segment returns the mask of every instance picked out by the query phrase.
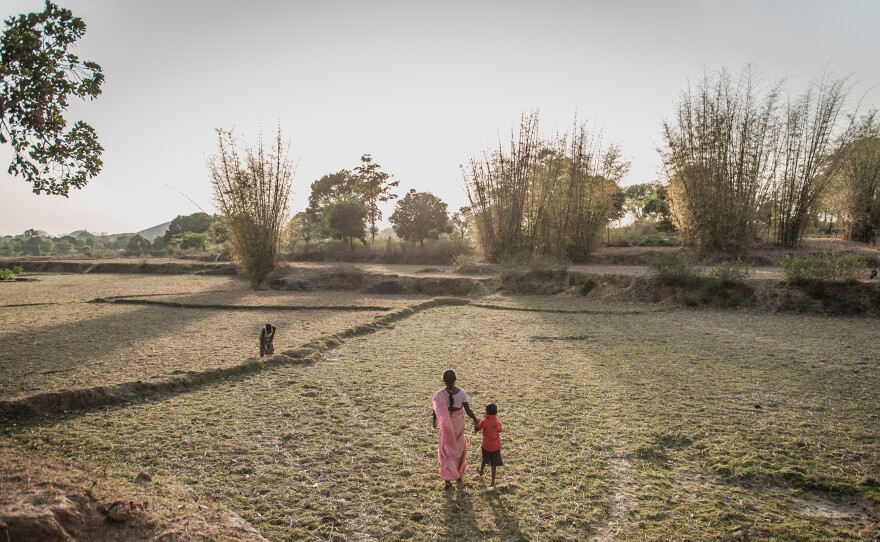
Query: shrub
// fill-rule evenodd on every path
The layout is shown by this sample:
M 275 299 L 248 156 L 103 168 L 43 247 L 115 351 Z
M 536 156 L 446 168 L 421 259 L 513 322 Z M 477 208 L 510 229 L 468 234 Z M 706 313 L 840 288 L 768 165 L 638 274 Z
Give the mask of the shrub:
M 702 271 L 696 266 L 694 256 L 690 254 L 672 253 L 674 254 L 663 254 L 659 255 L 649 262 L 649 271 L 653 274 L 657 276 L 662 283 L 670 285 L 686 285 L 691 284 L 701 277 Z
M 16 275 L 20 275 L 24 272 L 24 268 L 20 265 L 16 265 L 11 268 L 11 272 Z
M 712 277 L 725 284 L 741 282 L 748 278 L 751 271 L 748 264 L 738 259 L 735 261 L 728 261 L 722 262 L 713 267 L 711 273 Z
M 333 241 L 311 241 L 307 250 L 304 242 L 297 243 L 287 258 L 292 261 L 342 261 L 397 264 L 452 265 L 460 255 L 469 253 L 471 249 L 467 244 L 457 239 L 444 238 L 426 241 L 424 246 L 388 237 L 384 242 L 361 246 L 355 245 L 353 251 L 347 242 Z
M 625 227 L 610 229 L 607 241 L 607 246 L 616 247 L 641 246 L 677 246 L 681 245 L 681 240 L 678 234 L 674 232 L 659 231 L 655 225 L 651 223 L 643 223 L 639 224 L 632 224 Z
M 257 289 L 275 267 L 280 249 L 284 227 L 287 223 L 288 205 L 294 168 L 287 155 L 287 149 L 279 126 L 272 147 L 266 149 L 261 138 L 256 147 L 245 147 L 242 154 L 239 150 L 240 144 L 231 132 L 218 130 L 218 152 L 208 160 L 216 203 L 223 216 L 224 225 L 228 233 L 228 240 L 239 269 L 248 277 L 253 288 Z
M 848 253 L 823 252 L 818 254 L 799 256 L 786 256 L 783 266 L 788 280 L 793 282 L 808 281 L 842 282 L 855 279 L 864 267 L 864 263 L 856 254 Z
M 12 269 L 4 268 L 0 268 L 0 280 L 4 281 L 8 281 L 15 280 L 15 274 Z
M 586 280 L 579 290 L 580 294 L 585 296 L 594 289 L 596 288 L 597 284 L 593 279 L 586 279 Z

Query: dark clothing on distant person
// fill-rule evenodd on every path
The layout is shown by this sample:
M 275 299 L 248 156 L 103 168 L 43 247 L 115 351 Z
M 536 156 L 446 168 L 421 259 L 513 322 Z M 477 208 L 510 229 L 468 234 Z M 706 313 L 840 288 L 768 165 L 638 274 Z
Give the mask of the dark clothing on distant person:
M 274 348 L 273 341 L 276 329 L 276 326 L 269 326 L 263 327 L 260 336 L 260 357 L 274 354 Z

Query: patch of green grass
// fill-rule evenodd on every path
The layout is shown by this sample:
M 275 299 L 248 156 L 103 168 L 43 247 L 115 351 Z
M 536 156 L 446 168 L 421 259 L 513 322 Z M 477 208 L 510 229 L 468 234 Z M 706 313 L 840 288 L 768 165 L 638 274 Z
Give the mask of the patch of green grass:
M 810 281 L 844 282 L 850 280 L 854 280 L 865 273 L 865 264 L 857 254 L 851 253 L 824 252 L 817 254 L 808 254 L 800 256 L 786 256 L 782 266 L 788 279 L 793 282 Z
M 587 279 L 579 289 L 580 294 L 585 296 L 589 294 L 592 290 L 596 288 L 597 284 L 595 280 L 591 279 Z

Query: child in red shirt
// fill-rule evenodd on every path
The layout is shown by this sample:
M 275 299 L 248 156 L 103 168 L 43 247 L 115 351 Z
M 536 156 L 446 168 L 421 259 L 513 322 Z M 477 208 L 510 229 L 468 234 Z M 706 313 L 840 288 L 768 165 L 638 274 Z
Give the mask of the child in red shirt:
M 486 413 L 483 419 L 476 425 L 475 430 L 482 430 L 482 461 L 479 473 L 482 477 L 486 464 L 491 465 L 491 483 L 488 489 L 491 490 L 495 488 L 496 472 L 496 467 L 504 465 L 501 455 L 501 445 L 499 433 L 502 431 L 502 425 L 496 417 L 497 413 L 497 407 L 494 403 L 486 406 Z

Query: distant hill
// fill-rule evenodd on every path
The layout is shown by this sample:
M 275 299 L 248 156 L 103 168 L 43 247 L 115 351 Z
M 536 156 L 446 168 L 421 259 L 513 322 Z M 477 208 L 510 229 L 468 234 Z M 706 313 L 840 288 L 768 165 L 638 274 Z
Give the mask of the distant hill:
M 76 230 L 66 235 L 78 239 L 82 239 L 86 237 L 99 237 L 96 235 L 91 233 L 86 230 Z
M 163 236 L 170 226 L 171 221 L 137 232 L 137 234 L 146 239 L 152 242 L 158 237 Z
M 86 230 L 77 230 L 66 234 L 80 240 L 84 238 L 93 237 L 104 239 L 111 242 L 121 236 L 133 236 L 135 233 L 119 233 L 102 235 L 92 233 Z M 157 237 L 164 235 L 171 223 L 171 221 L 142 230 L 136 233 L 144 238 L 152 242 Z

